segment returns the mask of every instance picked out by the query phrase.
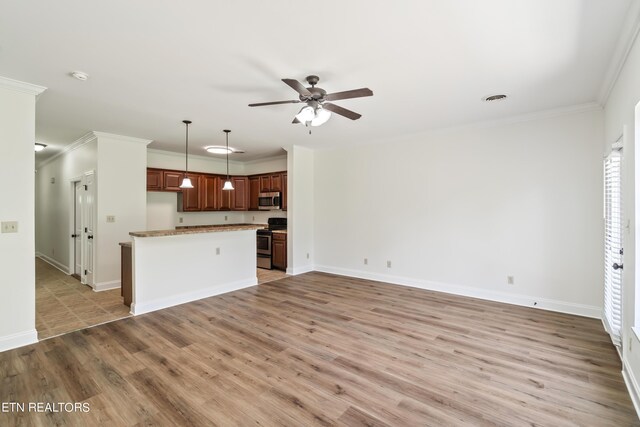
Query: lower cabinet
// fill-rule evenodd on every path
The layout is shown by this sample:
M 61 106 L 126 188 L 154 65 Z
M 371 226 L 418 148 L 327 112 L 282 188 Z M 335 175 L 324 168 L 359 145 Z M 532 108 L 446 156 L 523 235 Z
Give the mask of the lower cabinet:
M 287 233 L 273 233 L 272 244 L 272 264 L 273 268 L 282 270 L 286 270 L 287 266 Z

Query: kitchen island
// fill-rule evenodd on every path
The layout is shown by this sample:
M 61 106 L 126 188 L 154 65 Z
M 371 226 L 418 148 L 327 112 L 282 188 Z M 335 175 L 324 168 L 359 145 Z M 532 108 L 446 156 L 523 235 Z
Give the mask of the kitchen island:
M 194 227 L 166 230 L 131 232 L 132 242 L 132 267 L 133 285 L 131 313 L 136 315 L 256 285 L 256 230 L 265 227 L 259 224 L 231 224 L 225 225 Z

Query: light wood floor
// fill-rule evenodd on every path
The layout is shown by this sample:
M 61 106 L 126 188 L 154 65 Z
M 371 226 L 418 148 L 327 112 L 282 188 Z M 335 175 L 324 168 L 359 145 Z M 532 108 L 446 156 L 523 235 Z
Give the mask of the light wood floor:
M 130 308 L 124 305 L 119 289 L 99 292 L 94 292 L 89 286 L 81 284 L 78 280 L 64 273 L 42 260 L 36 257 L 36 327 L 39 339 L 46 338 L 129 316 Z
M 498 425 L 505 426 L 623 426 L 640 425 L 621 379 L 619 360 L 599 320 L 578 317 L 320 273 L 309 273 L 56 337 L 27 347 L 0 353 L 0 402 L 89 402 L 89 413 L 16 414 L 0 413 L 0 425 L 31 424 L 112 425 L 259 425 L 478 426 Z
M 261 284 L 273 281 L 282 279 L 289 276 L 283 271 L 273 269 L 269 270 L 261 268 L 257 268 L 257 275 L 258 283 Z

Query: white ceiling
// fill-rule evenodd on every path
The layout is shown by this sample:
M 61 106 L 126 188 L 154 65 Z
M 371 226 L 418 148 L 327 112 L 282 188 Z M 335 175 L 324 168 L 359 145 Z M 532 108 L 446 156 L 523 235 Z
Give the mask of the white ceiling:
M 298 0 L 242 1 L 182 0 L 121 0 L 99 1 L 75 0 L 0 0 L 0 75 L 48 87 L 37 103 L 37 140 L 51 146 L 37 157 L 41 161 L 91 130 L 101 131 L 154 140 L 150 148 L 183 151 L 184 137 L 183 119 L 192 119 L 190 145 L 194 154 L 204 154 L 203 145 L 224 144 L 223 128 L 232 129 L 230 144 L 247 151 L 240 159 L 253 159 L 277 154 L 282 146 L 297 144 L 319 147 L 378 141 L 400 135 L 597 101 L 632 0 L 405 0 L 398 2 L 363 0 L 313 2 Z M 374 97 L 335 102 L 364 115 L 356 122 L 335 115 L 310 135 L 303 126 L 290 124 L 301 105 L 289 105 L 249 108 L 248 103 L 296 99 L 296 93 L 279 80 L 285 78 L 303 79 L 308 74 L 320 75 L 320 86 L 330 92 L 366 87 L 373 89 Z M 497 103 L 483 103 L 482 96 L 506 92 L 510 99 Z M 87 72 L 91 78 L 84 83 L 68 76 L 73 69 Z

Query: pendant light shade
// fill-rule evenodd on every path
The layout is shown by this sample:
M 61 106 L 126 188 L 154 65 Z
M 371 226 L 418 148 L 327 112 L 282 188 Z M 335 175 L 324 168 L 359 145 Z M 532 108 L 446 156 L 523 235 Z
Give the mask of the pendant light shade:
M 223 186 L 223 190 L 234 190 L 234 188 L 229 175 L 229 140 L 228 142 L 230 130 L 223 130 L 226 134 L 226 146 L 227 152 L 226 152 L 227 174 L 227 178 Z
M 188 127 L 192 122 L 188 120 L 182 120 L 186 127 L 185 158 L 185 172 L 184 177 L 180 186 L 180 188 L 185 189 L 190 189 L 194 188 L 194 187 L 190 179 L 187 175 L 188 171 Z

